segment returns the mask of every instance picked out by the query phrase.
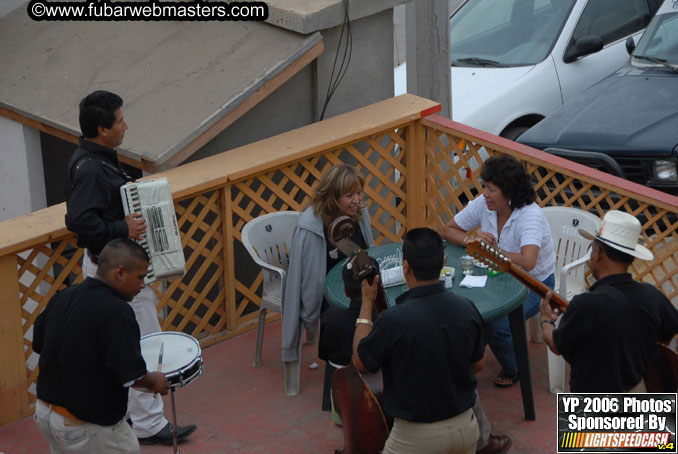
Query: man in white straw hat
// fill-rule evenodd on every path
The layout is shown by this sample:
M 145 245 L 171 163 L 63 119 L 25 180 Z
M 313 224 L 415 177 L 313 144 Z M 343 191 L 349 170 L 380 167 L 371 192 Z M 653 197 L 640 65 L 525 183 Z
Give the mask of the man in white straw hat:
M 638 242 L 642 226 L 634 216 L 613 209 L 605 215 L 599 230 L 594 234 L 580 228 L 579 233 L 592 241 L 591 255 L 588 264 L 596 281 L 591 287 L 589 292 L 574 296 L 556 329 L 555 321 L 559 314 L 554 313 L 549 303 L 551 295 L 547 294 L 540 306 L 544 339 L 554 353 L 561 354 L 571 365 L 570 387 L 572 392 L 616 393 L 621 392 L 646 392 L 643 376 L 657 340 L 667 340 L 678 331 L 678 311 L 663 293 L 652 285 L 635 281 L 627 270 L 634 259 L 653 260 L 653 253 Z

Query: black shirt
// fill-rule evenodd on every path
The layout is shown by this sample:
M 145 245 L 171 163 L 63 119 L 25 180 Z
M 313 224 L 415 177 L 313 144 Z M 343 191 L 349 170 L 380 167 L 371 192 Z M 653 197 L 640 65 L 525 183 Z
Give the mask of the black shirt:
M 630 274 L 617 274 L 600 279 L 591 287 L 590 292 L 578 295 L 573 298 L 553 335 L 554 344 L 571 366 L 570 387 L 573 392 L 617 393 L 627 391 L 639 383 L 645 373 L 648 360 L 657 340 L 668 339 L 678 331 L 678 312 L 663 293 L 650 284 L 634 281 Z
M 391 416 L 414 422 L 436 422 L 455 416 L 474 406 L 477 381 L 470 364 L 480 360 L 485 352 L 482 337 L 483 321 L 477 309 L 470 300 L 446 291 L 441 283 L 411 289 L 396 299 L 396 306 L 381 313 L 374 323 L 373 329 L 358 345 L 358 355 L 369 372 L 375 372 L 382 367 L 384 382 L 384 410 Z
M 77 417 L 84 421 L 106 426 L 115 424 L 123 418 L 127 410 L 128 389 L 123 384 L 139 379 L 147 372 L 145 362 L 140 351 L 140 332 L 132 308 L 116 291 L 100 280 L 88 278 L 81 284 L 72 286 L 58 293 L 51 299 L 46 308 L 36 319 L 33 336 L 33 349 L 40 354 L 37 387 L 37 397 L 46 402 L 65 407 Z
M 132 179 L 120 169 L 115 150 L 96 144 L 81 137 L 79 145 L 68 165 L 64 187 L 67 207 L 65 221 L 67 228 L 78 235 L 78 246 L 87 248 L 97 256 L 111 239 L 128 237 L 128 228 L 125 220 L 119 187 Z

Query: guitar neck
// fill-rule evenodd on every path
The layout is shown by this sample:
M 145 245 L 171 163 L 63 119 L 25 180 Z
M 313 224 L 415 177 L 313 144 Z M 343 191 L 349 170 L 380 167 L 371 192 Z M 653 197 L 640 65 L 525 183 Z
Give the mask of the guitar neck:
M 364 278 L 368 279 L 371 284 L 374 275 L 377 274 L 378 270 L 371 267 L 372 261 L 366 251 L 364 251 L 361 247 L 354 243 L 349 238 L 345 238 L 335 242 L 337 249 L 350 258 L 355 258 L 354 265 L 352 266 L 357 266 L 359 270 L 363 270 Z M 377 315 L 388 308 L 385 290 L 382 283 L 380 281 L 374 305 Z M 361 263 L 365 266 L 365 262 L 370 263 L 365 268 L 361 268 Z
M 377 291 L 377 295 L 376 299 L 374 303 L 375 310 L 377 315 L 379 314 L 388 308 L 386 297 L 385 290 L 381 282 L 380 281 L 379 286 Z
M 507 256 L 488 244 L 482 240 L 474 240 L 467 243 L 466 248 L 469 254 L 485 263 L 494 269 L 500 271 L 507 271 L 531 290 L 543 298 L 551 289 L 530 275 L 517 265 L 513 264 Z M 568 302 L 553 291 L 550 303 L 553 308 L 561 312 L 565 312 Z
M 550 303 L 553 308 L 565 313 L 568 302 L 563 298 L 541 282 L 530 275 L 517 265 L 510 263 L 507 271 L 527 287 L 543 298 L 547 292 L 551 291 L 552 295 Z

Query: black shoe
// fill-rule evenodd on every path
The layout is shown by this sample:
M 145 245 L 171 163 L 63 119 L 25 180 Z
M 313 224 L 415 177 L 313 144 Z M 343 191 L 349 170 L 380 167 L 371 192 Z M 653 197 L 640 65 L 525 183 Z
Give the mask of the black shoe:
M 173 428 L 172 424 L 168 422 L 168 424 L 160 431 L 156 434 L 152 436 L 144 438 L 137 438 L 140 445 L 152 445 L 158 443 L 168 445 L 173 445 L 173 435 L 172 437 Z M 197 429 L 197 425 L 189 425 L 185 426 L 178 426 L 176 436 L 177 442 L 180 442 L 191 434 Z

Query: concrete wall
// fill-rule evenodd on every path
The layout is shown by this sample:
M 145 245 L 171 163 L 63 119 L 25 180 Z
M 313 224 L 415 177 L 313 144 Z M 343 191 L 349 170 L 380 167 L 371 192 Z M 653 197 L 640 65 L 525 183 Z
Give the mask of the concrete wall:
M 65 201 L 64 189 L 63 189 L 67 165 L 76 149 L 77 145 L 45 133 L 40 133 L 40 137 L 42 152 L 42 159 L 44 170 L 44 176 L 46 195 L 46 203 L 48 207 Z
M 315 117 L 313 88 L 314 84 L 314 69 L 312 64 L 303 69 L 274 92 L 199 150 L 185 162 L 193 161 L 291 130 L 312 123 Z
M 326 95 L 341 29 L 340 25 L 322 31 L 325 51 L 317 60 L 301 71 L 194 154 L 187 162 L 194 161 L 318 121 Z M 348 70 L 331 99 L 325 114 L 327 118 L 356 109 L 393 96 L 393 41 L 389 38 L 393 33 L 393 10 L 387 10 L 374 15 L 351 22 L 353 45 Z M 343 55 L 343 45 L 339 50 L 336 74 Z
M 0 221 L 23 215 L 42 208 L 46 207 L 46 199 L 39 131 L 15 122 L 4 117 L 0 117 L 0 180 Z
M 324 119 L 389 98 L 393 96 L 393 9 L 388 9 L 377 14 L 350 22 L 353 42 L 350 61 L 346 74 L 334 94 L 328 106 Z M 322 112 L 322 107 L 325 100 L 342 26 L 337 26 L 321 31 L 326 51 L 317 59 L 318 115 Z M 339 49 L 335 77 L 344 52 L 343 44 Z

